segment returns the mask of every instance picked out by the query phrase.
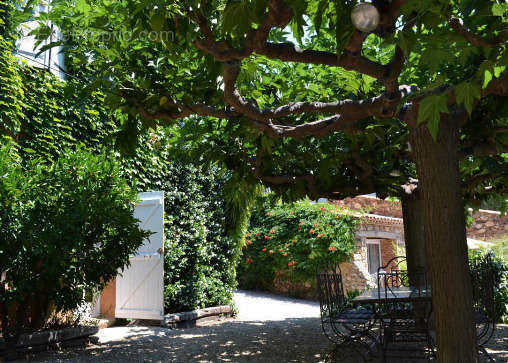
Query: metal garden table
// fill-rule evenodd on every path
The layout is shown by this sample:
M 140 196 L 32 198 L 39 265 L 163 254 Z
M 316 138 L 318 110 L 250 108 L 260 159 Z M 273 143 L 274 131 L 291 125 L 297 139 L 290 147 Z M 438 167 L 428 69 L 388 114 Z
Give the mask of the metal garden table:
M 393 288 L 376 288 L 368 289 L 352 300 L 353 303 L 359 305 L 373 304 L 384 303 L 388 301 L 397 302 L 416 302 L 430 300 L 431 298 L 431 289 L 421 289 L 409 287 L 395 287 Z
M 383 331 L 383 324 L 381 324 L 383 317 L 378 315 L 378 312 L 383 304 L 413 303 L 418 305 L 431 303 L 431 288 L 426 289 L 422 288 L 406 287 L 401 286 L 401 287 L 377 288 L 368 289 L 358 296 L 351 300 L 354 305 L 371 305 L 375 315 L 375 319 L 380 322 L 380 329 L 374 341 L 369 348 L 369 354 L 377 347 L 381 345 L 381 340 L 384 333 Z

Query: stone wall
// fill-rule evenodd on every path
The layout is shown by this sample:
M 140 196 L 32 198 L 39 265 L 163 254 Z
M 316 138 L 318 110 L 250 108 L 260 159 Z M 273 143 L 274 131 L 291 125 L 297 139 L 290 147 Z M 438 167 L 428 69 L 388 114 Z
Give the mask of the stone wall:
M 387 263 L 392 259 L 397 256 L 397 249 L 395 245 L 395 241 L 390 239 L 383 239 L 380 241 L 380 245 L 382 266 L 386 266 Z
M 367 252 L 367 248 L 363 239 L 357 237 L 356 241 L 354 253 L 350 262 L 345 262 L 339 265 L 342 273 L 344 288 L 345 291 L 356 290 L 363 290 L 369 287 L 374 287 L 376 283 L 368 271 Z
M 482 210 L 479 210 L 473 214 L 471 210 L 470 213 L 474 220 L 471 226 L 467 230 L 468 237 L 476 239 L 487 240 L 494 240 L 499 239 L 508 235 L 508 216 L 501 216 L 499 212 Z
M 371 197 L 362 196 L 358 196 L 354 198 L 347 198 L 342 200 L 334 201 L 330 201 L 331 203 L 347 208 L 351 209 L 362 210 L 366 213 L 385 216 L 398 218 L 402 218 L 402 211 L 401 206 L 399 201 L 389 201 Z
M 318 299 L 318 292 L 316 286 L 316 281 L 312 280 L 306 281 L 302 281 L 295 279 L 292 275 L 287 273 L 287 271 L 276 271 L 273 286 L 269 287 L 269 291 L 280 295 L 284 295 L 294 297 L 305 299 L 316 300 Z
M 366 248 L 366 243 L 368 239 L 378 239 L 380 243 L 381 259 L 381 265 L 384 266 L 394 257 L 399 254 L 404 254 L 404 233 L 402 219 L 395 217 L 390 217 L 368 214 L 363 216 L 358 231 L 358 236 L 362 241 L 362 245 L 365 249 L 365 253 L 362 259 L 364 261 L 366 274 L 370 277 L 370 281 L 365 281 L 363 285 L 358 285 L 354 288 L 361 290 L 366 288 L 378 286 L 375 278 L 368 274 L 368 262 Z

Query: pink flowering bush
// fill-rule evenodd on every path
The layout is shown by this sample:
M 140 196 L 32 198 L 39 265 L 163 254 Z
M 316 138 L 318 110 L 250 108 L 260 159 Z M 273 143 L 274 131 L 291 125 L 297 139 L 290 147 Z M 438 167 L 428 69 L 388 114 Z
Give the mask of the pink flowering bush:
M 313 282 L 317 267 L 332 262 L 342 262 L 347 260 L 351 257 L 354 250 L 354 240 L 356 229 L 356 218 L 344 213 L 333 204 L 313 204 L 306 202 L 271 205 L 265 202 L 254 210 L 251 216 L 248 231 L 245 237 L 246 243 L 243 248 L 244 262 L 239 267 L 239 278 L 240 286 L 246 288 L 255 288 L 270 289 L 277 273 L 288 274 L 297 280 Z

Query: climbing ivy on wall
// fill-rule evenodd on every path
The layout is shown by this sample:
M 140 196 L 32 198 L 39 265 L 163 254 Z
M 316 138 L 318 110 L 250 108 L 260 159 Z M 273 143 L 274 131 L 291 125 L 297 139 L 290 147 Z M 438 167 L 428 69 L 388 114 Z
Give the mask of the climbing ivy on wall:
M 71 79 L 67 84 L 57 79 L 51 74 L 45 71 L 22 66 L 23 82 L 25 89 L 25 100 L 23 110 L 24 116 L 21 127 L 21 131 L 17 137 L 18 142 L 25 147 L 21 150 L 26 154 L 35 153 L 49 160 L 54 160 L 65 149 L 79 145 L 83 146 L 92 151 L 98 151 L 102 148 L 112 146 L 112 135 L 116 128 L 114 119 L 102 105 L 103 97 L 100 93 L 96 93 L 86 98 L 81 98 L 75 90 L 79 88 L 79 83 Z
M 13 30 L 12 17 L 14 9 L 14 2 L 10 1 L 0 0 L 0 36 L 10 40 Z
M 22 84 L 22 80 L 18 72 L 18 65 L 11 52 L 12 44 L 0 34 L 0 122 L 0 133 L 11 135 L 19 131 L 20 120 L 23 116 L 22 111 L 24 94 Z
M 19 130 L 20 121 L 22 117 L 23 93 L 22 79 L 18 71 L 19 66 L 12 54 L 13 45 L 11 36 L 12 28 L 10 21 L 10 15 L 14 8 L 11 2 L 3 1 L 0 0 L 0 133 L 12 135 Z

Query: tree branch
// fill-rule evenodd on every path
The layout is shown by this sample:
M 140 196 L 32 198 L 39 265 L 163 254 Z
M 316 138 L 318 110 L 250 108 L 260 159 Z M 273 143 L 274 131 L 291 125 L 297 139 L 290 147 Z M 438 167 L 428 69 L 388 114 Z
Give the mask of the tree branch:
M 345 69 L 359 72 L 370 76 L 381 81 L 388 71 L 387 67 L 375 62 L 371 61 L 358 53 L 354 53 L 346 50 L 344 54 L 339 58 L 337 54 L 323 51 L 311 50 L 303 50 L 290 43 L 274 43 L 266 42 L 263 47 L 255 50 L 257 54 L 263 55 L 271 59 L 276 59 L 284 61 L 341 67 Z
M 399 85 L 398 78 L 401 72 L 405 62 L 405 57 L 403 52 L 401 48 L 397 45 L 395 49 L 395 54 L 392 60 L 387 66 L 387 74 L 385 78 L 384 83 L 386 90 L 386 92 L 390 94 L 395 93 L 398 89 Z
M 409 107 L 405 107 L 405 120 L 410 126 L 415 127 L 417 123 L 417 113 L 419 101 L 430 95 L 437 94 L 445 94 L 447 98 L 447 105 L 449 106 L 455 104 L 456 102 L 455 86 L 447 85 L 441 85 L 441 86 L 425 91 L 418 95 L 408 100 L 411 104 Z M 501 96 L 508 95 L 508 71 L 504 71 L 498 78 L 495 78 L 490 81 L 486 88 L 481 91 L 481 99 L 490 95 L 496 95 Z M 482 84 L 482 80 L 477 80 L 475 81 L 481 88 Z M 479 101 L 475 100 L 475 104 Z
M 508 146 L 504 145 L 500 145 L 485 143 L 483 144 L 479 144 L 466 149 L 459 153 L 459 158 L 463 159 L 469 156 L 481 156 L 498 155 L 504 153 L 508 153 Z
M 305 183 L 308 188 L 309 197 L 313 199 L 323 198 L 338 199 L 343 199 L 347 197 L 353 197 L 359 195 L 372 193 L 376 192 L 375 187 L 372 185 L 357 187 L 349 185 L 331 189 L 332 190 L 321 190 L 316 187 L 314 175 L 310 174 L 306 175 L 297 175 L 293 176 L 289 175 L 269 176 L 259 174 L 255 176 L 262 181 L 274 185 L 290 185 L 300 181 L 306 182 Z
M 492 94 L 493 95 L 508 95 L 508 71 L 504 71 L 499 77 L 491 80 L 487 86 L 482 92 L 482 97 L 484 97 Z
M 240 115 L 233 111 L 220 109 L 204 104 L 195 103 L 197 104 L 186 105 L 172 101 L 167 102 L 176 110 L 168 110 L 160 109 L 155 111 L 147 109 L 143 104 L 139 102 L 137 98 L 122 92 L 122 97 L 126 99 L 127 102 L 137 108 L 140 115 L 145 118 L 151 120 L 157 120 L 176 121 L 192 115 L 214 117 L 224 119 L 236 117 Z
M 263 158 L 265 154 L 264 150 L 259 149 L 255 158 L 249 157 L 245 155 L 244 159 L 253 166 L 252 169 L 254 176 L 260 180 L 270 185 L 287 185 L 294 184 L 298 182 L 304 182 L 307 188 L 310 197 L 316 199 L 321 197 L 332 198 L 344 198 L 350 196 L 355 196 L 361 194 L 367 194 L 376 192 L 376 188 L 370 177 L 373 170 L 368 162 L 360 158 L 359 154 L 353 152 L 352 160 L 343 164 L 351 170 L 358 183 L 357 187 L 348 180 L 341 180 L 341 183 L 331 183 L 334 185 L 328 190 L 319 189 L 316 183 L 315 175 L 311 172 L 307 174 L 295 175 L 264 175 L 261 171 Z M 342 184 L 339 188 L 336 184 Z M 359 167 L 353 164 L 356 163 Z M 344 172 L 342 176 L 346 175 Z
M 500 173 L 498 174 L 489 173 L 491 174 L 477 175 L 472 176 L 463 183 L 463 190 L 467 191 L 471 191 L 479 185 L 485 182 L 487 182 L 493 180 L 504 175 Z
M 252 126 L 274 138 L 281 138 L 290 137 L 297 138 L 309 135 L 320 137 L 325 136 L 336 131 L 354 127 L 358 121 L 372 116 L 385 117 L 392 117 L 401 98 L 407 90 L 404 86 L 391 98 L 385 94 L 374 98 L 358 101 L 347 100 L 330 103 L 310 102 L 304 102 L 292 103 L 278 108 L 261 110 L 253 101 L 247 100 L 241 96 L 236 86 L 236 81 L 238 77 L 240 66 L 238 62 L 226 62 L 223 67 L 224 95 L 225 102 L 232 106 L 234 110 L 250 118 Z M 306 123 L 299 125 L 273 124 L 274 119 L 279 117 L 303 113 L 313 113 L 336 113 L 335 115 L 321 120 Z
M 197 22 L 204 37 L 195 41 L 195 45 L 198 49 L 206 52 L 212 54 L 217 61 L 225 62 L 235 60 L 241 60 L 251 55 L 253 51 L 263 47 L 267 40 L 271 29 L 275 27 L 282 29 L 288 25 L 293 16 L 293 12 L 290 6 L 286 4 L 284 0 L 268 0 L 268 12 L 263 23 L 256 29 L 251 29 L 247 34 L 245 44 L 243 48 L 239 49 L 232 48 L 225 42 L 216 42 L 212 32 L 207 23 L 206 19 L 201 12 L 197 11 L 196 12 L 190 11 L 191 17 Z
M 268 0 L 268 6 L 269 10 L 265 21 L 256 29 L 251 29 L 247 34 L 245 45 L 239 49 L 232 48 L 225 42 L 216 42 L 204 16 L 198 11 L 189 11 L 191 18 L 197 22 L 204 38 L 195 40 L 195 46 L 200 50 L 210 54 L 219 62 L 240 61 L 254 53 L 273 59 L 295 62 L 335 66 L 365 74 L 384 82 L 388 93 L 396 92 L 398 87 L 397 79 L 404 62 L 404 58 L 401 50 L 396 51 L 394 59 L 386 66 L 368 59 L 360 54 L 363 43 L 368 34 L 354 30 L 340 57 L 334 53 L 312 50 L 301 50 L 291 43 L 274 43 L 266 42 L 272 27 L 283 28 L 289 23 L 293 15 L 291 7 L 283 0 Z M 381 22 L 376 32 L 382 35 L 392 28 L 393 24 L 399 13 L 401 7 L 406 0 L 395 0 L 388 4 L 383 4 Z
M 486 39 L 472 32 L 464 26 L 462 20 L 455 17 L 451 17 L 448 22 L 451 28 L 453 29 L 463 36 L 468 42 L 475 46 L 488 47 L 492 47 L 500 45 L 503 41 L 502 37 L 498 37 L 494 39 Z

